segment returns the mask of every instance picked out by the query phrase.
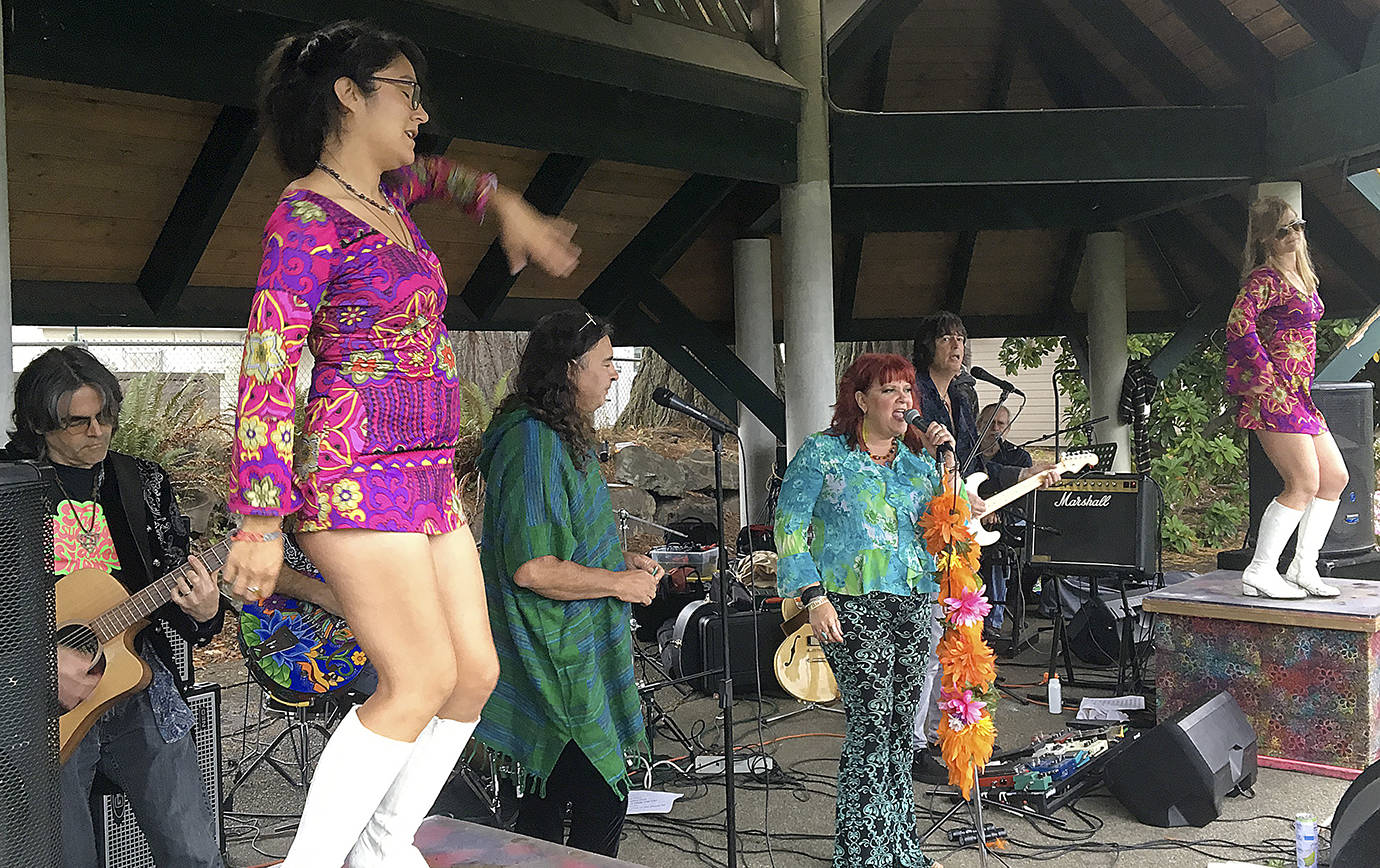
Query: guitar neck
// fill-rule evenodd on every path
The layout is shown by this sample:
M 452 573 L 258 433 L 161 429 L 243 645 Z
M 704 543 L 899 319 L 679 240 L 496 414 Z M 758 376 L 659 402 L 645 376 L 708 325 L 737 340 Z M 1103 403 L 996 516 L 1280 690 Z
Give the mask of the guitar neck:
M 1049 470 L 1036 474 L 1009 487 L 984 500 L 987 512 L 991 513 L 1017 500 L 1040 487 L 1046 474 L 1050 472 L 1071 473 L 1096 464 L 1095 456 L 1087 455 L 1080 455 L 1072 459 L 1067 459 L 1057 464 Z
M 189 564 L 176 569 L 132 595 L 125 601 L 109 610 L 91 622 L 90 627 L 97 635 L 102 644 L 121 633 L 170 601 L 179 581 L 192 571 Z M 223 567 L 230 548 L 230 541 L 226 539 L 202 552 L 196 553 L 209 572 L 214 573 Z

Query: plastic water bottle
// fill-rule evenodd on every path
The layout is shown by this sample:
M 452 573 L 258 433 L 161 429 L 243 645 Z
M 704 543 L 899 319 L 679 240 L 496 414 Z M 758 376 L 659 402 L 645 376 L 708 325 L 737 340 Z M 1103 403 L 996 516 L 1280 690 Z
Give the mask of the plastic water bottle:
M 1062 714 L 1063 708 L 1061 683 L 1057 673 L 1052 673 L 1048 680 L 1048 711 L 1052 714 Z
M 1316 820 L 1313 814 L 1304 812 L 1296 813 L 1295 824 L 1296 868 L 1314 868 L 1317 864 L 1318 836 L 1318 829 Z

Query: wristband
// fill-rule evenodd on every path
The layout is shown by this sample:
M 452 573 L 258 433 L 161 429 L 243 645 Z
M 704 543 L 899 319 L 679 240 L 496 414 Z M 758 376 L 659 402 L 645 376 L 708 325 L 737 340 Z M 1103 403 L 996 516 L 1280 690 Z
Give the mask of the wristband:
M 802 604 L 808 604 L 815 599 L 825 595 L 825 590 L 821 583 L 806 588 L 801 592 L 800 597 Z
M 239 530 L 231 535 L 231 541 L 236 542 L 269 542 L 283 539 L 284 535 L 282 531 L 276 531 L 265 533 L 258 533 L 250 531 Z
M 807 612 L 812 611 L 830 602 L 826 596 L 821 595 L 810 600 L 805 607 Z

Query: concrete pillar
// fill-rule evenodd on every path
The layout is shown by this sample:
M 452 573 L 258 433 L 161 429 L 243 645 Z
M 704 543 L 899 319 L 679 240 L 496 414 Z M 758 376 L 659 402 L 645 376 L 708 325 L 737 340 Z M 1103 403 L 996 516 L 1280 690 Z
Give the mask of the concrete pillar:
M 1084 280 L 1088 305 L 1089 388 L 1091 417 L 1110 416 L 1108 420 L 1094 426 L 1095 442 L 1118 444 L 1117 454 L 1112 468 L 1098 468 L 1120 472 L 1130 472 L 1132 465 L 1130 426 L 1117 420 L 1118 405 L 1129 357 L 1127 345 L 1126 266 L 1125 237 L 1119 230 L 1089 234 L 1080 279 Z
M 785 346 L 784 380 L 788 454 L 793 455 L 805 437 L 828 426 L 837 389 L 834 361 L 833 253 L 827 117 L 823 85 L 820 0 L 778 0 L 780 66 L 806 90 L 797 144 L 798 181 L 781 187 L 781 218 L 784 260 L 783 319 Z
M 10 219 L 8 193 L 7 148 L 7 125 L 4 88 L 0 85 L 0 443 L 7 442 L 9 429 L 12 421 L 14 384 L 12 287 L 10 245 Z M 0 58 L 3 58 L 3 34 L 0 34 Z
M 735 350 L 740 359 L 769 387 L 775 383 L 771 240 L 751 238 L 736 240 L 733 245 L 735 317 Z M 740 478 L 739 494 L 741 525 L 765 522 L 766 490 L 772 474 L 777 442 L 770 430 L 755 416 L 740 406 L 738 434 Z
M 1298 216 L 1304 217 L 1302 205 L 1301 183 L 1297 181 L 1277 181 L 1275 182 L 1265 182 L 1252 186 L 1250 190 L 1249 201 L 1253 203 L 1266 196 L 1275 196 L 1283 199 L 1288 203 Z

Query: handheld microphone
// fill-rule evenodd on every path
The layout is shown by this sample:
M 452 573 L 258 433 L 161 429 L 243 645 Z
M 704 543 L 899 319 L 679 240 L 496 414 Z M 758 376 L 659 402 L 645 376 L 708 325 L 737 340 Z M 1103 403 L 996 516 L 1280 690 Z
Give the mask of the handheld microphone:
M 1018 388 L 1008 381 L 1002 379 L 992 374 L 979 366 L 975 366 L 970 369 L 971 375 L 975 378 L 996 386 L 1007 392 L 1026 397 L 1023 391 Z
M 709 415 L 703 411 L 689 404 L 666 387 L 659 387 L 652 393 L 652 400 L 657 404 L 687 416 L 722 434 L 731 434 L 734 430 L 728 423 Z
M 903 417 L 906 422 L 920 430 L 924 430 L 928 427 L 926 421 L 920 411 L 914 408 L 911 408 L 903 413 Z M 951 443 L 946 442 L 938 445 L 936 450 L 936 454 L 943 454 L 945 451 L 952 452 L 953 448 Z

